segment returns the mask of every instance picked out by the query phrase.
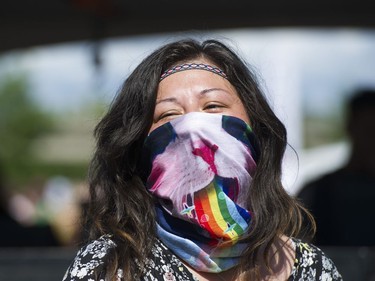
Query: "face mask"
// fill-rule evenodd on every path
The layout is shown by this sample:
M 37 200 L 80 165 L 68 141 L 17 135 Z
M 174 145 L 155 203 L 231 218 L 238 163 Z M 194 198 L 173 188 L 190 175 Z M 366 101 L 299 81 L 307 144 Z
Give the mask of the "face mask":
M 240 256 L 246 245 L 237 241 L 248 229 L 251 221 L 251 215 L 248 210 L 247 197 L 255 170 L 258 153 L 255 138 L 250 127 L 243 121 L 235 117 L 204 113 L 193 112 L 179 117 L 155 129 L 146 139 L 144 145 L 142 163 L 146 165 L 146 175 L 145 180 L 147 189 L 156 198 L 157 232 L 158 237 L 178 256 L 184 260 L 196 270 L 208 272 L 219 272 L 230 268 L 238 264 Z

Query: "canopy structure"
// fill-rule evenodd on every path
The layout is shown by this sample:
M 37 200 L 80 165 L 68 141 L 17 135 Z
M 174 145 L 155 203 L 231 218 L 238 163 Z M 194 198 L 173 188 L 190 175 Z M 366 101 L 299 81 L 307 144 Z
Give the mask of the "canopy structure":
M 286 0 L 282 1 L 272 0 L 253 1 L 245 0 L 199 0 L 179 1 L 161 0 L 157 1 L 149 0 L 126 1 L 120 0 L 2 0 L 0 14 L 0 31 L 1 37 L 0 52 L 15 49 L 47 44 L 68 42 L 80 40 L 98 40 L 102 38 L 169 32 L 222 29 L 231 28 L 268 27 L 350 27 L 375 28 L 375 0 L 307 0 L 303 1 L 293 0 Z

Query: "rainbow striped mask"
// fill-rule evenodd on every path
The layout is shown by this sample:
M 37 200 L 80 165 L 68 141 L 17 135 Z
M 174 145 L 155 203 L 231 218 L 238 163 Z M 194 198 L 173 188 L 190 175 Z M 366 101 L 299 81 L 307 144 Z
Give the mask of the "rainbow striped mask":
M 208 272 L 219 272 L 230 268 L 238 264 L 240 256 L 246 245 L 237 241 L 248 230 L 251 220 L 251 213 L 247 210 L 248 204 L 247 199 L 259 152 L 256 145 L 256 141 L 251 129 L 244 121 L 235 117 L 207 113 L 193 112 L 177 118 L 155 129 L 146 139 L 144 145 L 142 162 L 145 166 L 146 176 L 144 177 L 147 189 L 156 198 L 157 234 L 161 241 L 177 255 L 197 270 Z

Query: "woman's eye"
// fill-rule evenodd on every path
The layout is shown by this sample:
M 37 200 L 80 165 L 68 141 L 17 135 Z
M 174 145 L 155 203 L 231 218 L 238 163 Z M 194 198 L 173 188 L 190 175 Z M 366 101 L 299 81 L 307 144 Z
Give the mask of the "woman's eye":
M 179 114 L 176 112 L 167 112 L 162 114 L 161 114 L 158 119 L 159 120 L 160 120 L 173 117 Z
M 214 104 L 209 104 L 204 107 L 204 110 L 211 111 L 215 111 L 219 110 L 224 107 L 224 106 L 220 104 L 216 104 L 216 103 Z

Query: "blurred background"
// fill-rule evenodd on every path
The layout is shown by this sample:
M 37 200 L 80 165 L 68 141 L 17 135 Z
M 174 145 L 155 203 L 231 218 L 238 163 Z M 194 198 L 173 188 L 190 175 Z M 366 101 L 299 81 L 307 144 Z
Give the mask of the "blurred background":
M 350 156 L 350 145 L 346 130 L 346 107 L 348 99 L 358 88 L 375 88 L 375 3 L 367 0 L 355 1 L 318 1 L 302 3 L 292 0 L 282 2 L 270 1 L 255 4 L 248 1 L 192 1 L 181 3 L 162 1 L 74 0 L 13 1 L 4 0 L 0 12 L 0 198 L 1 203 L 0 280 L 61 280 L 81 241 L 79 218 L 87 196 L 86 176 L 88 164 L 94 147 L 93 128 L 103 114 L 125 78 L 143 58 L 160 45 L 187 36 L 199 39 L 214 38 L 228 43 L 246 60 L 258 76 L 262 87 L 276 113 L 287 127 L 290 146 L 285 156 L 283 178 L 286 190 L 295 197 L 305 184 L 344 165 Z M 371 272 L 375 262 L 373 246 L 339 247 L 323 245 L 345 276 L 344 280 L 375 280 Z

